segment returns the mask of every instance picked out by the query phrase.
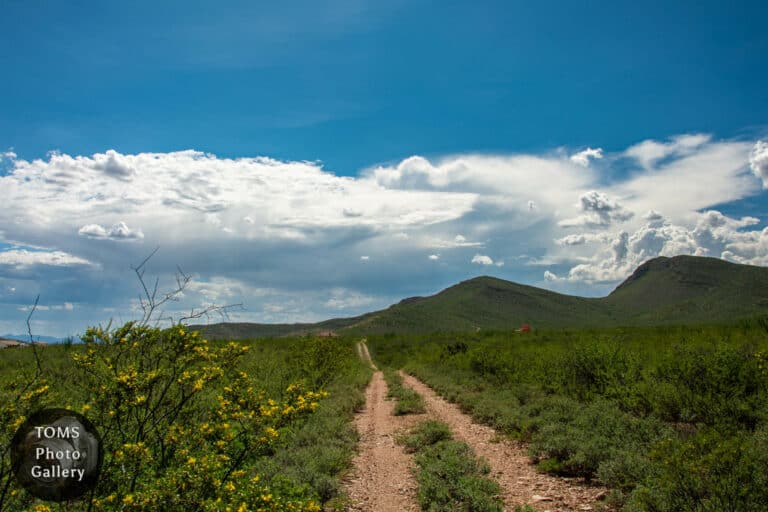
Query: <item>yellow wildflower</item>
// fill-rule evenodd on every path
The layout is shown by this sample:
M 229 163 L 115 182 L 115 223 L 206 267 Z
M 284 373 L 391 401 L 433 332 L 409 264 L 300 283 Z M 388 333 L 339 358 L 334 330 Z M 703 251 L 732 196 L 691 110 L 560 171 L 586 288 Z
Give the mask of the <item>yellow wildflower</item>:
M 19 416 L 12 424 L 12 430 L 16 430 L 17 429 L 23 424 L 27 417 L 23 416 Z

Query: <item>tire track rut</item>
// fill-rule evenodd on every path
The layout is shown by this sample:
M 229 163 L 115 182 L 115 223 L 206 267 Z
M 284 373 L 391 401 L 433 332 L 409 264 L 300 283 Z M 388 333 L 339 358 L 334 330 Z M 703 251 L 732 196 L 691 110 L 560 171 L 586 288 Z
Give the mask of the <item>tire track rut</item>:
M 597 501 L 606 494 L 605 488 L 586 485 L 581 479 L 556 477 L 538 472 L 530 460 L 524 447 L 517 443 L 504 440 L 498 442 L 499 434 L 491 427 L 476 423 L 456 405 L 445 400 L 428 386 L 414 377 L 401 371 L 404 383 L 423 396 L 427 405 L 427 411 L 429 415 L 448 424 L 455 438 L 468 444 L 474 451 L 477 456 L 483 457 L 488 461 L 491 468 L 491 477 L 500 483 L 502 490 L 502 497 L 507 510 L 513 510 L 517 506 L 528 504 L 534 506 L 537 510 L 554 512 L 587 511 L 595 509 Z

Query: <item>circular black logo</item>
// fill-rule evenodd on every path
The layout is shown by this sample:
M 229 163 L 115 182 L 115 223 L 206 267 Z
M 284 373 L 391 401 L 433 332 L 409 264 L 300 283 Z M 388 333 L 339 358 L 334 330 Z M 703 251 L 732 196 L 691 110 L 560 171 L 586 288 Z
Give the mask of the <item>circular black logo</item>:
M 70 500 L 81 496 L 96 485 L 99 474 L 103 456 L 100 437 L 91 422 L 80 414 L 64 409 L 43 409 L 31 415 L 16 432 L 12 440 L 11 451 L 13 471 L 20 485 L 33 495 L 43 500 L 58 501 Z

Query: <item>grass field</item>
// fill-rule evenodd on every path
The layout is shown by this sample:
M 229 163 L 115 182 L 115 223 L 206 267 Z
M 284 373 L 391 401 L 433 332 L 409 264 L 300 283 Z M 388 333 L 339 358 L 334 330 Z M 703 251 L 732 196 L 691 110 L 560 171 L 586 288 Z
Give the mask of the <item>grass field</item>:
M 768 368 L 765 361 L 768 344 L 768 330 L 764 321 L 743 322 L 729 327 L 669 327 L 518 333 L 486 332 L 463 336 L 449 335 L 368 337 L 371 354 L 378 364 L 404 367 L 478 419 L 513 437 L 529 442 L 531 456 L 543 471 L 601 482 L 611 488 L 608 506 L 636 511 L 768 510 Z
M 339 477 L 348 469 L 358 439 L 351 418 L 363 402 L 362 391 L 372 372 L 357 359 L 353 341 L 340 338 L 302 338 L 209 343 L 181 327 L 159 330 L 129 324 L 109 331 L 90 330 L 83 345 L 42 347 L 39 372 L 31 348 L 2 350 L 0 373 L 0 510 L 22 511 L 69 510 L 192 510 L 215 511 L 344 509 Z M 522 333 L 485 331 L 462 335 L 453 334 L 368 336 L 368 345 L 378 366 L 407 369 L 478 419 L 508 436 L 525 441 L 541 471 L 596 481 L 612 489 L 605 506 L 630 511 L 753 511 L 768 509 L 768 322 L 758 319 L 728 326 L 617 328 Z M 92 495 L 72 504 L 41 503 L 17 487 L 10 474 L 7 447 L 13 432 L 32 411 L 45 407 L 65 407 L 85 413 L 99 428 L 106 449 L 102 477 Z M 471 496 L 494 495 L 471 453 L 444 438 L 415 445 L 426 510 L 430 489 L 449 494 L 484 488 Z M 387 377 L 404 413 L 420 411 L 424 403 L 404 386 L 396 373 L 388 369 Z M 467 487 L 449 490 L 441 472 L 467 469 Z

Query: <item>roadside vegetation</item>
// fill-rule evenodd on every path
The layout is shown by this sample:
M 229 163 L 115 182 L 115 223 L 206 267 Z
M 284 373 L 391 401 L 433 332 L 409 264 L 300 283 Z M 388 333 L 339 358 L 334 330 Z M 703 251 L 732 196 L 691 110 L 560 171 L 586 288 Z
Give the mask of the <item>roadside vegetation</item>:
M 387 336 L 369 337 L 369 347 L 376 362 L 394 367 L 402 366 L 482 422 L 492 425 L 506 435 L 529 443 L 530 455 L 543 472 L 580 477 L 605 484 L 613 490 L 607 498 L 608 506 L 631 511 L 665 511 L 768 510 L 768 322 L 759 319 L 730 326 L 702 327 L 669 327 L 516 333 L 483 332 L 466 335 Z
M 340 498 L 339 475 L 349 467 L 358 437 L 351 422 L 353 412 L 364 404 L 363 390 L 371 371 L 359 362 L 351 340 L 310 338 L 209 343 L 179 324 L 164 330 L 130 322 L 116 329 L 89 328 L 82 344 L 38 348 L 40 372 L 30 347 L 0 351 L 0 510 L 44 512 L 48 510 L 226 511 L 315 511 L 334 507 Z M 95 424 L 103 439 L 104 459 L 100 480 L 94 492 L 78 502 L 61 505 L 39 502 L 17 486 L 11 474 L 7 448 L 14 432 L 30 413 L 42 407 L 64 407 L 84 413 Z
M 402 378 L 396 370 L 391 369 L 387 369 L 383 371 L 388 390 L 387 397 L 395 399 L 396 403 L 393 412 L 395 416 L 403 415 L 424 413 L 426 410 L 424 399 L 415 391 L 409 387 L 403 385 Z
M 505 509 L 499 496 L 500 490 L 499 484 L 489 478 L 490 468 L 485 462 L 476 458 L 470 447 L 466 444 L 452 439 L 452 434 L 448 425 L 439 421 L 425 420 L 417 425 L 412 431 L 400 439 L 407 451 L 414 453 L 417 466 L 418 500 L 421 509 L 427 512 L 501 512 Z

